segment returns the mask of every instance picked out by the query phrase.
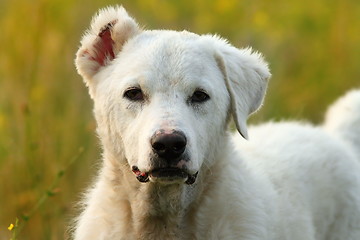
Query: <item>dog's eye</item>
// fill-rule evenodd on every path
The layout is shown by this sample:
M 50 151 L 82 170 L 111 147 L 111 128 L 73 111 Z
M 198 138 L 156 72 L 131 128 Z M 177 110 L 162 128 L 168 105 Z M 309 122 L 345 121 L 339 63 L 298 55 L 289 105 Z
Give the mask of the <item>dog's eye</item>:
M 130 100 L 133 101 L 143 101 L 144 99 L 143 93 L 142 92 L 140 88 L 130 88 L 125 91 L 124 96 L 125 97 Z
M 201 103 L 206 101 L 210 98 L 208 94 L 201 90 L 196 90 L 191 97 L 191 102 L 194 103 Z

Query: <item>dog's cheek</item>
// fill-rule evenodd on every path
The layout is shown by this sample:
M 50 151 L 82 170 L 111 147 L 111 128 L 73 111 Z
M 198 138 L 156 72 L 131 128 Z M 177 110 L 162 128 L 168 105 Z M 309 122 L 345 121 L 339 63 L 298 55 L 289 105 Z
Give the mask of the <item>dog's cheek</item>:
M 95 100 L 94 109 L 94 113 L 96 118 L 97 124 L 97 132 L 100 138 L 103 143 L 102 145 L 107 148 L 107 152 L 111 153 L 116 159 L 122 159 L 128 150 L 123 147 L 127 145 L 127 141 L 125 137 L 132 125 L 131 124 L 129 116 L 126 115 L 124 111 L 124 106 L 120 102 L 117 95 L 117 91 L 102 91 L 101 95 L 99 94 Z
M 145 160 L 147 155 L 145 151 L 147 148 L 148 143 L 146 141 L 146 137 L 144 136 L 145 128 L 147 124 L 144 121 L 140 116 L 142 114 L 135 114 L 126 112 L 128 113 L 123 113 L 123 115 L 118 123 L 120 126 L 121 132 L 120 134 L 126 148 L 124 150 L 125 156 L 130 166 L 140 166 L 139 162 Z
M 130 166 L 135 165 L 138 158 L 135 154 L 139 152 L 137 141 L 137 136 L 134 135 L 136 131 L 135 130 L 132 126 L 129 127 L 121 133 L 121 137 L 124 143 L 124 147 L 125 146 L 123 150 L 126 158 Z
M 200 162 L 198 163 L 201 165 L 205 164 L 210 166 L 212 164 L 213 160 L 216 156 L 215 149 L 217 149 L 222 140 L 227 128 L 227 109 L 226 98 L 222 99 L 222 104 L 213 105 L 209 104 L 208 109 L 209 107 L 208 114 L 199 116 L 197 118 L 193 123 L 193 128 L 196 133 L 194 136 L 197 142 L 196 147 L 194 150 Z

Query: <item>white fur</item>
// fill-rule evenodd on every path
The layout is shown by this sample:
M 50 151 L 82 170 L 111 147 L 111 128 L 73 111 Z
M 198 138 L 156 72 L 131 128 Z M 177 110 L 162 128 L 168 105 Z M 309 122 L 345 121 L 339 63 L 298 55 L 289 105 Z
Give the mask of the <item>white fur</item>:
M 95 183 L 85 196 L 83 211 L 75 223 L 74 236 L 75 240 L 102 239 L 214 239 L 271 240 L 360 240 L 360 91 L 352 91 L 331 108 L 324 126 L 315 127 L 305 123 L 297 122 L 269 123 L 247 129 L 246 118 L 261 105 L 270 73 L 261 55 L 249 49 L 237 49 L 218 37 L 206 35 L 202 36 L 187 32 L 139 30 L 137 23 L 120 7 L 103 9 L 94 19 L 91 28 L 84 37 L 76 59 L 77 69 L 84 78 L 94 102 L 94 111 L 98 126 L 97 131 L 103 147 L 103 164 Z M 188 141 L 185 152 L 190 160 L 181 162 L 191 174 L 199 172 L 196 183 L 189 185 L 179 182 L 138 182 L 130 167 L 137 166 L 141 172 L 152 171 L 150 138 L 158 130 L 170 131 L 178 130 L 184 133 Z M 94 60 L 94 44 L 101 40 L 97 34 L 110 22 L 116 23 L 111 28 L 115 59 L 108 59 L 103 66 Z M 134 102 L 124 97 L 124 92 L 130 87 L 140 87 L 145 97 L 142 102 Z M 211 98 L 202 103 L 193 103 L 188 100 L 197 89 L 204 90 Z M 228 123 L 233 118 L 240 133 L 231 134 L 228 129 Z M 250 140 L 244 140 L 248 135 Z

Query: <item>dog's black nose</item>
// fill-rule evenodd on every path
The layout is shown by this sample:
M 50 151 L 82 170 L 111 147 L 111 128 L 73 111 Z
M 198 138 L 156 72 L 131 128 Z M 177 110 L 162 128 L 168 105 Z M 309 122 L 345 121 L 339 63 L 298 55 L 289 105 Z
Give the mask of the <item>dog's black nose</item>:
M 168 161 L 177 159 L 178 158 L 184 153 L 186 147 L 187 141 L 185 135 L 181 132 L 175 131 L 171 133 L 164 133 L 160 132 L 153 135 L 150 141 L 153 150 L 159 157 L 163 158 Z

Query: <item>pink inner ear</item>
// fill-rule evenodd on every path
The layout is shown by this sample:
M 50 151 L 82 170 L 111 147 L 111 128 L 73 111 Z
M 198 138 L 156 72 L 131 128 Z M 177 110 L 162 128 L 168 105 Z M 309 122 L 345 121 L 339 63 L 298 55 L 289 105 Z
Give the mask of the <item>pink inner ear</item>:
M 106 59 L 107 59 L 111 60 L 115 58 L 115 55 L 113 49 L 114 40 L 111 37 L 111 29 L 113 25 L 113 23 L 109 23 L 98 35 L 98 40 L 94 45 L 96 55 L 91 58 L 100 64 L 100 65 L 104 66 L 105 64 Z

